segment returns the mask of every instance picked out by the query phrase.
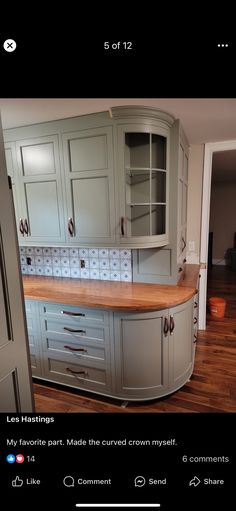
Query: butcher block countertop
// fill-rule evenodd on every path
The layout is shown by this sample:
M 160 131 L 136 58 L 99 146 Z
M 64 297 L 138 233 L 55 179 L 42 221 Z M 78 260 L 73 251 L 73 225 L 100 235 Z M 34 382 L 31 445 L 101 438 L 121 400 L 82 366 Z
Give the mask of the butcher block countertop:
M 139 283 L 134 283 L 94 280 L 32 276 L 23 276 L 23 286 L 25 299 L 29 299 L 66 304 L 76 306 L 107 309 L 115 311 L 153 311 L 171 307 L 181 304 L 191 298 L 196 292 L 199 275 L 199 265 L 186 265 L 185 275 L 181 279 L 178 285 L 166 285 Z

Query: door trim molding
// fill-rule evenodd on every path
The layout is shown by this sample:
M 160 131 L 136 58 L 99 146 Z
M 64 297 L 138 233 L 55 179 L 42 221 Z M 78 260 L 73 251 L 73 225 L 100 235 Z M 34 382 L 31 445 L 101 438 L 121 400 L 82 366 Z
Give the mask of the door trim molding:
M 212 163 L 213 153 L 223 151 L 236 150 L 236 140 L 231 140 L 229 141 L 224 141 L 205 144 L 204 160 L 203 181 L 202 204 L 201 226 L 200 255 L 200 276 L 201 276 L 199 288 L 199 321 L 198 328 L 201 330 L 205 330 L 206 326 L 206 310 L 207 288 L 207 273 L 208 251 L 209 220 L 210 212 L 211 187 L 212 167 Z

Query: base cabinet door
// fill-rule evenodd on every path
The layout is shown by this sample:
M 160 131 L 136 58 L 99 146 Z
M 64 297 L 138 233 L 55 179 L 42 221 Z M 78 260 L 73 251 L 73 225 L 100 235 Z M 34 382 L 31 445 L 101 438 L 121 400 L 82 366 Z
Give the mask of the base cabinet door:
M 163 310 L 155 313 L 133 314 L 115 314 L 115 347 L 116 373 L 116 391 L 117 397 L 124 397 L 134 399 L 150 399 L 159 395 L 165 394 L 168 388 L 168 338 L 166 339 L 163 333 L 163 328 L 165 315 Z
M 38 310 L 38 302 L 31 300 L 26 300 L 25 302 L 26 316 L 28 333 L 30 353 L 31 364 L 32 374 L 33 376 L 40 377 L 42 373 L 41 360 L 41 337 L 39 321 Z
M 192 374 L 193 366 L 193 300 L 189 300 L 189 301 L 171 309 L 169 315 L 169 372 L 169 387 L 176 390 L 184 384 Z

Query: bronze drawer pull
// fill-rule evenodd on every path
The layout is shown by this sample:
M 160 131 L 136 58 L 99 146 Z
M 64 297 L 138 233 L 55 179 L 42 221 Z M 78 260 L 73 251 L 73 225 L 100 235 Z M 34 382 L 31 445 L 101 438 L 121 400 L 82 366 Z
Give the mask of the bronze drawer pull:
M 193 323 L 196 324 L 198 320 L 196 319 L 198 318 L 194 317 Z
M 175 325 L 174 318 L 171 314 L 170 319 L 170 333 L 172 336 L 173 332 Z
M 27 236 L 28 236 L 29 232 L 29 228 L 27 219 L 25 219 L 24 224 L 24 231 Z
M 164 330 L 164 335 L 167 336 L 169 328 L 169 324 L 168 319 L 166 316 L 164 319 L 164 325 L 163 332 Z
M 197 308 L 198 307 L 198 303 L 196 302 L 194 302 L 194 308 Z
M 86 352 L 87 354 L 87 349 L 81 348 L 74 348 L 70 346 L 66 345 L 64 345 L 64 348 L 68 349 L 72 351 L 81 352 Z
M 74 226 L 73 219 L 70 217 L 68 220 L 68 231 L 71 237 L 75 236 L 74 235 Z
M 197 341 L 197 335 L 194 334 L 194 343 L 198 342 Z
M 82 374 L 85 376 L 88 376 L 88 372 L 86 371 L 74 371 L 71 369 L 67 367 L 66 370 L 67 371 L 73 374 L 73 375 Z
M 69 332 L 72 333 L 81 333 L 86 334 L 86 331 L 85 330 L 77 329 L 79 330 L 75 329 L 74 329 L 67 327 L 63 327 L 64 330 Z
M 70 311 L 61 310 L 61 314 L 63 314 L 73 316 L 78 316 L 85 317 L 85 314 L 83 313 L 78 313 Z
M 124 220 L 125 220 L 123 216 L 121 218 L 121 236 L 123 237 L 125 233 L 124 232 Z
M 24 219 L 20 218 L 19 226 L 19 230 L 22 235 L 24 236 L 25 231 L 24 230 L 24 225 L 23 220 Z

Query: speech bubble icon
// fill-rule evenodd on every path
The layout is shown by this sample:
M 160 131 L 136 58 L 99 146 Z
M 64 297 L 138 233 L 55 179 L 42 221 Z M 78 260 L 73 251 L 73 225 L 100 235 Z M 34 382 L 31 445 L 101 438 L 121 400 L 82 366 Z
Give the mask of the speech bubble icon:
M 145 485 L 146 483 L 146 481 L 144 477 L 142 476 L 138 476 L 134 479 L 134 483 L 135 487 L 141 487 Z
M 72 476 L 65 476 L 63 480 L 63 484 L 67 487 L 74 487 L 75 484 L 74 479 Z

